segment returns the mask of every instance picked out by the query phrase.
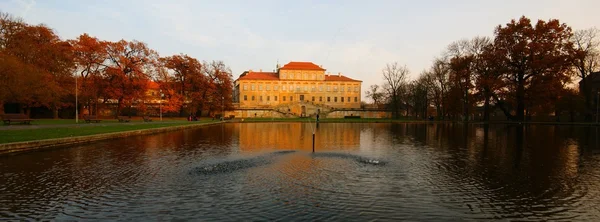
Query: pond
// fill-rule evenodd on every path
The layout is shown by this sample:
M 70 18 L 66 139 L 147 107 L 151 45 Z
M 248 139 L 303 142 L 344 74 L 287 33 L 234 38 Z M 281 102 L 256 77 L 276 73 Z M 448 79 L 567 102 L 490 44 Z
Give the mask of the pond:
M 599 221 L 600 214 L 600 129 L 595 127 L 536 125 L 527 126 L 402 123 L 322 123 L 317 126 L 307 123 L 229 123 L 190 130 L 112 140 L 72 147 L 0 157 L 0 220 L 179 220 L 227 221 L 272 220 L 327 220 L 360 221 L 376 219 L 385 220 L 486 220 L 491 219 L 514 220 L 534 220 Z M 316 131 L 316 153 L 312 153 L 312 130 Z

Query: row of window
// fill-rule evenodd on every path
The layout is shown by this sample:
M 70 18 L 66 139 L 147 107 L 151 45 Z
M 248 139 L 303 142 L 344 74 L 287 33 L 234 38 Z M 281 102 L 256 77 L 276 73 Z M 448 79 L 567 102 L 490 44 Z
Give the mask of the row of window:
M 351 102 L 351 97 L 339 97 L 340 98 L 340 102 Z M 281 96 L 281 100 L 285 102 L 288 97 L 286 96 Z M 318 102 L 323 102 L 323 96 L 319 96 L 318 98 Z M 316 97 L 312 95 L 311 101 L 314 102 L 316 101 Z M 263 96 L 258 96 L 258 101 L 263 101 Z M 266 96 L 266 101 L 271 101 L 271 96 Z M 326 102 L 331 102 L 331 97 L 326 97 Z M 294 96 L 289 96 L 289 101 L 293 101 L 294 100 Z M 338 102 L 338 97 L 334 97 L 333 98 L 333 102 Z M 244 101 L 248 101 L 248 95 L 244 95 Z M 256 97 L 254 95 L 252 96 L 251 97 L 251 101 L 255 101 Z M 300 96 L 300 101 L 304 101 L 305 99 L 303 95 Z M 278 96 L 273 96 L 274 101 L 278 101 Z M 358 97 L 353 97 L 355 103 L 358 102 Z M 344 99 L 347 98 L 346 100 Z
M 309 86 L 291 85 L 289 87 L 286 85 L 282 85 L 281 88 L 282 91 L 294 91 L 294 86 L 296 91 L 303 91 L 308 92 L 309 90 Z M 346 87 L 340 86 L 338 89 L 338 86 L 333 86 L 333 92 L 338 92 L 338 90 L 343 93 L 346 88 L 348 92 L 352 92 L 352 87 L 350 86 Z M 328 92 L 330 92 L 332 88 L 331 86 L 325 86 L 321 85 L 317 88 L 319 92 L 323 92 L 325 90 Z M 263 84 L 259 84 L 258 87 L 258 91 L 262 91 L 263 89 L 267 91 L 271 91 L 271 85 L 267 85 L 263 88 Z M 310 91 L 314 92 L 318 91 L 316 86 L 311 86 Z M 253 84 L 250 87 L 251 92 L 256 90 L 256 86 L 257 85 Z M 273 91 L 278 91 L 279 89 L 279 85 L 273 85 Z M 244 84 L 243 86 L 243 90 L 246 91 L 248 90 L 248 84 Z M 354 92 L 359 92 L 359 88 L 358 86 L 354 86 Z
M 290 73 L 289 76 L 290 79 L 298 78 L 307 79 L 310 77 L 310 79 L 315 80 L 317 79 L 317 74 L 299 74 Z M 286 73 L 282 73 L 281 76 L 282 79 L 287 79 L 287 77 Z M 323 79 L 323 75 L 325 74 L 320 74 L 322 75 L 318 77 L 321 79 Z

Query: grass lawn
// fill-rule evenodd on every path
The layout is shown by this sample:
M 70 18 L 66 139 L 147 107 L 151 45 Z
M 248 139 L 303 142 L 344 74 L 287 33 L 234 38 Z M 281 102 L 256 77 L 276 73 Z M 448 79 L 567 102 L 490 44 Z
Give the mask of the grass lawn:
M 56 125 L 77 124 L 89 124 L 90 123 L 86 123 L 84 119 L 80 119 L 79 118 L 78 123 L 76 123 L 75 119 L 33 119 L 33 120 L 30 125 Z M 163 118 L 163 122 L 172 121 L 186 121 L 185 117 L 180 117 L 182 118 Z M 118 119 L 101 119 L 103 120 L 99 123 L 118 123 Z M 141 117 L 135 118 L 137 117 L 133 117 L 131 121 L 132 122 L 143 122 L 143 119 Z M 155 122 L 159 121 L 159 118 L 154 118 L 153 116 L 152 120 Z
M 199 124 L 214 122 L 218 122 L 209 119 L 194 122 L 182 121 L 160 122 L 156 122 L 132 124 L 99 124 L 92 126 L 76 126 L 64 127 L 42 128 L 11 130 L 4 130 L 0 131 L 0 144 L 4 143 L 19 142 L 38 140 L 60 138 L 81 136 L 108 133 L 156 128 L 172 126 Z

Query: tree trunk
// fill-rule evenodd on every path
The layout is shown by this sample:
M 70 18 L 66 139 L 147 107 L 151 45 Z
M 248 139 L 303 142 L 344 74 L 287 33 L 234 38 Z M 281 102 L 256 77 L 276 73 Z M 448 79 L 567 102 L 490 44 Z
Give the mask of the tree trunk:
M 489 111 L 490 105 L 490 99 L 489 94 L 486 89 L 484 92 L 485 97 L 484 104 L 484 109 L 483 120 L 484 122 L 488 122 L 490 117 L 490 109 Z
M 525 103 L 525 95 L 524 82 L 524 78 L 522 74 L 519 74 L 518 79 L 518 85 L 516 93 L 517 100 L 516 119 L 516 120 L 521 122 L 524 121 Z
M 589 92 L 589 87 L 587 83 L 587 79 L 585 75 L 582 76 L 584 76 L 581 81 L 581 90 L 584 96 L 585 104 L 585 109 L 584 113 L 585 117 L 585 121 L 592 121 L 593 112 L 591 111 L 593 110 L 592 103 L 592 95 L 590 91 Z
M 53 119 L 58 119 L 59 108 L 55 105 L 53 107 Z

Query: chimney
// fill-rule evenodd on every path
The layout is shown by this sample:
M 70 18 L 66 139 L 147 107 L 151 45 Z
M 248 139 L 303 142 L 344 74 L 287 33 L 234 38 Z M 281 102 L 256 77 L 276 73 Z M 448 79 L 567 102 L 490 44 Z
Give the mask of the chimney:
M 338 77 L 341 77 L 341 72 L 338 72 Z
M 260 72 L 262 72 L 262 69 L 260 69 Z
M 253 72 L 252 68 L 251 70 L 250 68 L 249 72 Z

